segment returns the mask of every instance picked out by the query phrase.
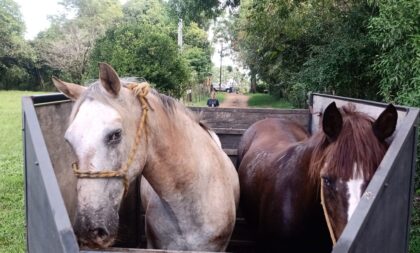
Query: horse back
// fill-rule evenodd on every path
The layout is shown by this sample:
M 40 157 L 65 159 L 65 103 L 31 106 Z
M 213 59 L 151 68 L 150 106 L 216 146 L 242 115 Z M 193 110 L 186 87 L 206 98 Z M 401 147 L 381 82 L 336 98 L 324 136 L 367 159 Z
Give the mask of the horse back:
M 293 121 L 276 118 L 270 118 L 258 121 L 248 128 L 243 135 L 239 144 L 238 151 L 237 166 L 238 168 L 245 154 L 251 149 L 257 149 L 271 151 L 275 150 L 280 152 L 285 149 L 289 145 L 301 141 L 309 137 L 309 135 L 305 129 L 300 125 Z
M 279 187 L 284 184 L 280 181 L 287 181 L 289 177 L 294 180 L 299 177 L 296 172 L 302 170 L 293 170 L 297 165 L 284 164 L 284 161 L 292 162 L 296 144 L 308 138 L 309 136 L 305 129 L 295 122 L 276 118 L 269 118 L 254 123 L 244 134 L 240 142 L 238 150 L 238 169 L 241 193 L 241 206 L 248 221 L 252 224 L 256 225 L 261 222 L 260 217 L 265 214 L 260 213 L 261 206 L 265 204 L 264 202 L 270 202 L 270 198 L 274 198 Z
M 310 224 L 314 221 L 323 220 L 318 208 L 319 202 L 313 188 L 307 187 L 307 167 L 310 157 L 305 154 L 305 140 L 310 137 L 306 130 L 295 122 L 279 119 L 266 119 L 253 124 L 244 134 L 238 150 L 239 162 L 238 170 L 240 182 L 241 196 L 241 208 L 246 219 L 257 232 L 258 240 L 264 244 L 259 246 L 261 251 L 267 248 L 267 252 L 277 251 L 278 249 L 295 251 L 297 243 L 293 242 L 307 236 L 313 228 L 318 228 L 319 224 Z M 311 242 L 317 239 L 316 233 L 312 233 Z M 309 244 L 313 247 L 319 242 L 314 242 Z M 303 235 L 301 231 L 307 231 Z

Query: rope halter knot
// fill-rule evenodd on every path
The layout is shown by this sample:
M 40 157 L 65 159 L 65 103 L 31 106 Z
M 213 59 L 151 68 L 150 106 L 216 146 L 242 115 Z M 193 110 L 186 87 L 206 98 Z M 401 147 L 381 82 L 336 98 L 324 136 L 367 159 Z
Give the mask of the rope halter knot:
M 147 115 L 149 109 L 149 105 L 148 101 L 146 97 L 149 92 L 150 86 L 146 81 L 141 83 L 131 83 L 127 85 L 127 88 L 132 91 L 139 101 L 142 109 L 142 114 L 139 125 L 137 129 L 135 140 L 131 148 L 126 164 L 117 170 L 112 170 L 90 171 L 92 170 L 83 171 L 78 168 L 78 163 L 74 162 L 72 165 L 72 169 L 76 177 L 81 178 L 120 178 L 123 180 L 124 188 L 124 197 L 127 194 L 129 185 L 128 170 L 132 163 L 141 139 L 141 134 L 144 128 L 146 133 Z M 146 142 L 147 140 L 147 133 L 146 135 Z

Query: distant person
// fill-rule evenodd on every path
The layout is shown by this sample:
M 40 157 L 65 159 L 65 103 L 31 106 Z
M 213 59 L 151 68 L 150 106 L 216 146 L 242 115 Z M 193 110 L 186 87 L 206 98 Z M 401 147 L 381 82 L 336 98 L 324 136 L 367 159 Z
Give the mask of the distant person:
M 210 97 L 207 101 L 207 106 L 210 107 L 217 107 L 219 106 L 219 102 L 217 98 L 215 97 L 215 93 L 213 90 L 211 93 L 211 99 Z

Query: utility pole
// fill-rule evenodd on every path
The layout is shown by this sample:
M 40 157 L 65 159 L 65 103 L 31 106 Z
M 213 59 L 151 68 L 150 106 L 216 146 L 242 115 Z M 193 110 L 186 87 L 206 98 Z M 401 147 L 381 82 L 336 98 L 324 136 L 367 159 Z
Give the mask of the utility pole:
M 178 28 L 178 46 L 180 50 L 181 52 L 183 48 L 183 21 L 181 17 L 179 17 Z
M 221 88 L 222 78 L 222 68 L 223 52 L 223 41 L 220 41 L 221 45 L 220 56 L 220 69 L 219 84 L 219 90 L 223 89 Z
M 181 8 L 179 4 L 179 2 L 176 7 L 178 15 L 178 35 L 177 33 L 178 39 L 178 46 L 180 51 L 182 52 L 183 44 L 183 21 L 181 15 Z

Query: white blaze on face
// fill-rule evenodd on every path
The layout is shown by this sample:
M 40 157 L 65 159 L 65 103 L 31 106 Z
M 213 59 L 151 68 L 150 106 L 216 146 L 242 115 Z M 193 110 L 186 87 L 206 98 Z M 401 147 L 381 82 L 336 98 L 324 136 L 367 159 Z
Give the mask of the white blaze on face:
M 106 153 L 107 148 L 104 141 L 106 133 L 114 129 L 121 128 L 121 124 L 120 117 L 116 110 L 100 102 L 93 100 L 86 100 L 80 107 L 78 113 L 66 132 L 65 137 L 72 145 L 79 159 L 84 159 L 89 154 L 92 160 L 88 162 L 95 168 L 98 169 L 102 168 L 103 157 Z
M 364 182 L 363 173 L 360 174 L 362 175 L 357 176 L 357 164 L 354 164 L 353 171 L 353 177 L 347 182 L 348 194 L 349 197 L 348 200 L 347 223 L 349 221 L 360 200 L 362 192 L 362 187 Z
M 105 141 L 106 135 L 114 130 L 122 127 L 121 118 L 117 111 L 109 106 L 97 101 L 88 99 L 82 103 L 76 116 L 66 132 L 65 137 L 71 144 L 79 160 L 79 169 L 95 171 L 112 169 L 112 163 L 115 158 L 110 155 Z M 77 184 L 78 194 L 78 205 L 82 208 L 88 208 L 99 209 L 105 206 L 115 206 L 119 200 L 118 196 L 122 194 L 122 190 L 117 192 L 115 189 L 122 189 L 122 181 L 118 180 L 106 180 L 80 179 Z

